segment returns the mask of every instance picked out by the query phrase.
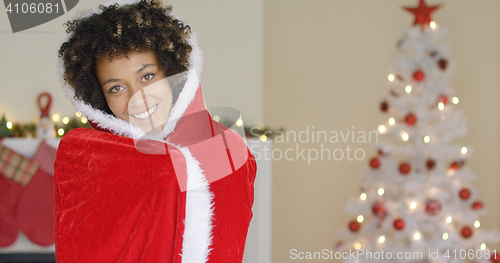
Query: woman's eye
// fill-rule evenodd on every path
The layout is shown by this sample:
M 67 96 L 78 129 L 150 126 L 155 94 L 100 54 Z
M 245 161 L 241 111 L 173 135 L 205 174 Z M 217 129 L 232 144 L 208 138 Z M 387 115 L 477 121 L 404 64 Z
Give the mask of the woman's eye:
M 142 81 L 149 81 L 153 78 L 155 74 L 148 74 L 142 77 Z
M 123 88 L 122 86 L 113 86 L 115 87 L 111 87 L 109 90 L 110 93 L 116 93 L 124 89 Z

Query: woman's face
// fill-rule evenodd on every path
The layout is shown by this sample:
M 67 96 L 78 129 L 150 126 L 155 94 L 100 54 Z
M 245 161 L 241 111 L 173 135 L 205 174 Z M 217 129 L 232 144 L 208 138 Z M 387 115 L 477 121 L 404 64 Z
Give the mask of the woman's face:
M 102 56 L 96 60 L 96 75 L 100 84 L 108 105 L 115 116 L 129 122 L 134 126 L 141 128 L 143 132 L 148 133 L 156 134 L 160 132 L 167 121 L 172 105 L 173 98 L 172 94 L 172 90 L 168 82 L 164 71 L 158 62 L 154 51 L 149 50 L 142 52 L 130 52 L 126 56 L 114 57 L 110 62 L 107 56 Z

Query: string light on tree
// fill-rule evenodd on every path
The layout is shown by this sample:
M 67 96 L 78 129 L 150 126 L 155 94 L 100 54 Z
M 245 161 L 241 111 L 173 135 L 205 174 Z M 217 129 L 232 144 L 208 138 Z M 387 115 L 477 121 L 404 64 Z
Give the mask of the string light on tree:
M 360 199 L 363 201 L 365 201 L 367 197 L 366 193 L 361 193 L 360 195 Z
M 386 239 L 385 236 L 380 236 L 378 240 L 379 242 L 380 243 L 384 243 Z
M 444 110 L 444 103 L 440 102 L 438 104 L 438 108 L 440 111 Z
M 481 251 L 482 250 L 485 250 L 486 248 L 486 244 L 484 243 L 483 242 L 480 246 Z
M 449 215 L 446 219 L 446 223 L 448 223 L 448 224 L 452 222 L 452 217 L 450 216 Z
M 430 28 L 432 29 L 436 29 L 437 25 L 435 21 L 431 21 L 429 24 Z
M 452 99 L 452 103 L 455 104 L 455 105 L 459 103 L 459 101 L 458 97 L 453 97 Z
M 411 93 L 412 89 L 413 88 L 409 85 L 408 84 L 405 88 L 406 93 Z
M 461 153 L 464 154 L 468 153 L 467 152 L 467 147 L 462 147 L 461 149 Z
M 407 133 L 403 131 L 401 135 L 402 140 L 404 141 L 408 141 L 409 140 L 409 136 L 408 133 Z
M 386 131 L 386 127 L 384 125 L 380 125 L 378 129 L 379 132 L 381 133 L 385 133 Z
M 388 76 L 388 80 L 391 82 L 392 82 L 396 79 L 395 78 L 394 74 L 389 74 Z
M 391 117 L 391 119 L 390 117 L 388 121 L 389 125 L 391 125 L 391 126 L 395 124 L 395 119 Z
M 378 195 L 380 196 L 384 195 L 385 192 L 383 188 L 379 188 L 377 192 Z
M 443 240 L 447 240 L 449 236 L 448 237 L 448 233 L 444 232 L 446 233 L 443 233 L 442 238 Z
M 480 226 L 480 221 L 476 220 L 474 223 L 474 227 L 477 228 L 481 227 Z
M 358 215 L 357 220 L 360 224 L 361 223 L 365 220 L 364 219 L 363 215 Z
M 55 122 L 58 122 L 60 119 L 60 115 L 56 113 L 57 114 L 53 114 L 52 116 L 52 120 Z

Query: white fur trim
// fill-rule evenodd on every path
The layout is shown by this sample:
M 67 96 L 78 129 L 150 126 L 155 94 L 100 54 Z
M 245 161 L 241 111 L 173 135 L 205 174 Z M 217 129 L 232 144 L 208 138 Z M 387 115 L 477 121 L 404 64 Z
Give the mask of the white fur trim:
M 166 125 L 161 133 L 154 135 L 146 134 L 140 129 L 133 126 L 128 122 L 104 112 L 93 108 L 81 100 L 74 99 L 74 89 L 64 83 L 63 75 L 64 73 L 64 67 L 62 59 L 59 59 L 58 64 L 59 77 L 66 95 L 75 107 L 76 110 L 80 112 L 100 128 L 108 130 L 116 134 L 136 139 L 151 139 L 160 141 L 164 141 L 167 136 L 174 131 L 177 122 L 182 115 L 193 100 L 201 78 L 202 62 L 202 53 L 198 45 L 196 33 L 192 33 L 189 39 L 187 39 L 188 44 L 192 46 L 192 50 L 190 53 L 190 64 L 188 78 L 181 92 L 177 101 L 172 109 Z M 137 0 L 118 0 L 103 4 L 105 7 L 117 3 L 121 6 L 138 2 Z M 94 14 L 99 14 L 103 12 L 96 6 L 85 13 L 80 17 L 88 17 Z M 63 42 L 67 41 L 73 36 L 70 33 Z M 180 20 L 174 12 L 170 12 L 172 16 Z
M 212 243 L 212 234 L 213 202 L 213 194 L 210 192 L 208 184 L 199 163 L 191 154 L 187 147 L 178 147 L 186 159 L 186 166 L 188 175 L 186 197 L 185 220 L 185 228 L 183 237 L 182 252 L 182 263 L 196 263 L 207 262 L 210 251 L 210 246 Z

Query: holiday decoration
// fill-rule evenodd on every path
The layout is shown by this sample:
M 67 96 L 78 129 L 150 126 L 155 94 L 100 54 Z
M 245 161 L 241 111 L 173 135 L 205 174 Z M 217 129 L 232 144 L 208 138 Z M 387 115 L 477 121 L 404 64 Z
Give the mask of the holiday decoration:
M 491 262 L 497 263 L 495 262 L 500 262 L 500 256 L 496 253 L 491 253 L 490 260 L 491 258 Z
M 415 115 L 411 113 L 406 116 L 405 121 L 408 126 L 412 126 L 416 123 L 417 119 Z
M 413 75 L 413 80 L 416 82 L 421 82 L 424 78 L 424 73 L 420 70 L 418 70 L 414 72 Z
M 446 70 L 447 66 L 448 63 L 446 59 L 441 59 L 438 61 L 438 65 L 441 70 Z
M 469 238 L 472 234 L 472 230 L 468 227 L 463 227 L 461 231 L 462 236 L 465 238 Z
M 434 169 L 435 165 L 436 165 L 435 161 L 431 159 L 427 159 L 426 164 L 427 169 L 430 170 Z
M 357 232 L 360 228 L 360 224 L 356 221 L 351 221 L 349 224 L 349 229 L 353 232 Z
M 375 169 L 379 168 L 380 164 L 379 160 L 376 158 L 372 158 L 370 161 L 370 166 L 374 169 Z
M 52 139 L 56 137 L 56 133 L 54 127 L 54 125 L 49 115 L 50 105 L 51 107 L 52 98 L 50 94 L 48 93 L 43 93 L 39 95 L 38 100 L 38 106 L 41 112 L 40 119 L 39 123 L 36 130 L 36 137 L 39 138 L 48 139 Z M 42 101 L 45 97 L 48 101 L 43 105 L 42 106 Z
M 373 206 L 372 208 L 373 214 L 379 217 L 379 218 L 383 218 L 386 214 L 386 211 L 384 207 L 383 202 L 379 201 L 377 201 Z
M 472 208 L 475 210 L 481 210 L 482 208 L 482 203 L 478 201 L 477 201 L 472 204 Z
M 402 175 L 407 175 L 410 171 L 411 168 L 409 164 L 407 163 L 402 163 L 401 165 L 400 163 L 399 170 Z
M 441 205 L 439 201 L 434 199 L 431 199 L 426 202 L 424 207 L 427 214 L 432 215 L 437 215 L 441 210 Z
M 20 229 L 32 242 L 44 246 L 54 244 L 53 226 L 54 182 L 52 176 L 45 172 L 46 169 L 53 171 L 56 150 L 44 142 L 43 140 L 38 149 L 33 160 L 17 153 L 13 150 L 0 145 L 0 200 L 0 211 L 2 211 L 0 218 L 0 247 L 10 246 L 16 239 Z
M 403 220 L 401 219 L 396 219 L 393 224 L 393 225 L 396 230 L 400 230 L 404 229 L 404 227 L 405 225 Z
M 455 170 L 460 169 L 462 165 L 462 163 L 460 162 L 454 162 L 450 165 L 450 169 Z
M 448 97 L 445 95 L 440 95 L 439 98 L 439 102 L 444 103 L 442 104 L 447 104 L 448 102 Z
M 13 135 L 13 134 L 9 127 L 13 123 L 9 123 L 6 121 L 5 114 L 2 117 L 1 121 L 0 119 L 0 139 L 5 137 L 9 137 Z
M 388 108 L 388 103 L 384 101 L 385 102 L 383 102 L 380 104 L 380 108 L 382 112 L 387 112 Z
M 477 194 L 471 183 L 477 176 L 464 164 L 471 155 L 464 145 L 458 145 L 456 139 L 465 135 L 467 126 L 464 117 L 458 110 L 458 97 L 452 97 L 453 92 L 450 82 L 454 61 L 449 58 L 449 46 L 443 43 L 445 31 L 432 20 L 431 15 L 440 5 L 428 6 L 421 0 L 416 8 L 404 8 L 415 15 L 414 26 L 405 31 L 398 42 L 394 66 L 390 68 L 387 78 L 388 93 L 380 97 L 380 109 L 384 114 L 381 120 L 383 127 L 380 131 L 379 142 L 374 147 L 378 152 L 377 157 L 370 160 L 361 176 L 361 194 L 347 203 L 347 210 L 355 215 L 363 215 L 363 227 L 356 230 L 341 230 L 343 244 L 336 250 L 340 252 L 357 249 L 366 249 L 371 252 L 382 251 L 395 255 L 399 252 L 416 253 L 438 250 L 439 261 L 425 256 L 419 259 L 372 260 L 362 257 L 359 262 L 404 262 L 432 263 L 451 262 L 455 263 L 490 262 L 489 257 L 462 259 L 458 257 L 448 259 L 443 255 L 447 251 L 478 251 L 488 256 L 500 240 L 500 235 L 480 228 L 479 216 L 484 214 L 481 203 L 472 199 Z M 345 262 L 358 262 L 348 258 Z
M 459 193 L 460 198 L 464 200 L 468 199 L 470 196 L 471 195 L 469 190 L 467 188 L 463 188 Z
M 407 7 L 403 8 L 415 15 L 414 25 L 421 25 L 422 30 L 424 30 L 429 25 L 432 20 L 431 15 L 431 13 L 435 11 L 442 6 L 439 5 L 435 6 L 427 6 L 424 1 L 425 0 L 420 0 L 419 5 L 419 6 L 415 8 Z

